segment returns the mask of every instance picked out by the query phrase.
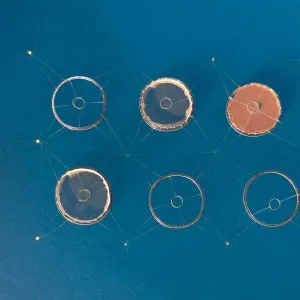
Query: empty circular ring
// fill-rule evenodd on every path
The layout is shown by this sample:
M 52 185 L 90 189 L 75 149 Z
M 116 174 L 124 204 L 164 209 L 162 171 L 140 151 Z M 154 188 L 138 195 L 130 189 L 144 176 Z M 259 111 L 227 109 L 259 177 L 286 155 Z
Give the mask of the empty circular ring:
M 180 208 L 183 204 L 184 201 L 182 197 L 180 196 L 174 196 L 171 200 L 170 202 L 172 206 L 172 207 L 176 208 Z
M 273 198 L 269 201 L 268 206 L 271 210 L 276 210 L 280 209 L 281 205 L 281 201 L 280 200 L 276 198 Z
M 63 126 L 68 129 L 80 131 L 84 130 L 88 130 L 98 125 L 102 120 L 106 111 L 106 105 L 107 105 L 105 92 L 101 86 L 94 80 L 88 77 L 82 76 L 73 76 L 62 81 L 56 88 L 53 94 L 52 99 L 52 109 L 55 119 Z M 81 111 L 85 108 L 87 103 L 99 103 L 103 104 L 102 108 L 99 111 L 99 115 L 97 115 L 97 119 L 90 124 L 84 126 L 80 125 L 80 119 L 78 126 L 71 125 L 64 121 L 62 119 L 59 115 L 57 108 L 66 107 L 69 105 L 56 105 L 56 98 L 58 93 L 62 87 L 67 84 L 70 84 L 71 88 L 72 88 L 75 95 L 72 100 L 71 105 L 76 109 Z M 88 82 L 92 84 L 100 91 L 101 95 L 101 101 L 87 102 L 82 96 L 78 96 L 73 86 L 72 81 L 77 81 L 81 80 Z M 95 109 L 92 110 L 95 111 Z
M 172 78 L 160 78 L 149 83 L 142 91 L 140 98 L 140 102 L 139 106 L 142 117 L 147 124 L 152 128 L 156 130 L 165 132 L 178 130 L 187 125 L 192 118 L 194 101 L 190 90 L 182 81 Z
M 278 96 L 274 91 L 274 90 L 267 86 L 259 83 L 250 83 L 237 88 L 227 102 L 226 115 L 228 122 L 233 129 L 240 134 L 247 136 L 253 137 L 265 135 L 275 128 L 279 120 L 281 113 L 281 104 Z
M 81 110 L 85 108 L 85 100 L 81 97 L 74 97 L 72 101 L 72 103 L 73 107 L 79 110 Z
M 151 213 L 156 221 L 161 225 L 168 228 L 175 229 L 179 229 L 188 227 L 196 223 L 200 219 L 203 214 L 204 208 L 204 203 L 205 203 L 203 190 L 198 182 L 193 178 L 187 175 L 178 173 L 170 174 L 161 177 L 157 179 L 151 187 L 149 195 L 149 205 Z M 170 180 L 172 186 L 173 185 L 172 180 L 177 177 L 179 177 L 183 180 L 187 180 L 191 182 L 195 188 L 197 194 L 191 197 L 185 198 L 180 195 L 176 195 L 174 187 L 174 195 L 169 202 L 169 206 L 174 208 L 178 211 L 186 202 L 186 200 L 196 197 L 196 196 L 201 197 L 201 207 L 199 211 L 195 213 L 196 216 L 191 220 L 185 223 L 178 225 L 170 224 L 164 221 L 159 217 L 155 211 L 157 208 L 153 207 L 153 194 L 158 185 L 165 180 Z M 162 207 L 167 205 L 163 205 Z
M 279 227 L 284 225 L 293 220 L 293 219 L 296 215 L 298 211 L 300 203 L 299 193 L 297 188 L 293 181 L 286 175 L 283 173 L 278 171 L 272 170 L 267 170 L 262 172 L 261 172 L 251 178 L 246 185 L 244 191 L 243 196 L 243 200 L 244 206 L 248 215 L 252 218 L 253 221 L 260 225 L 267 227 Z M 268 174 L 275 174 L 281 176 L 287 180 L 291 185 L 293 189 L 295 192 L 295 197 L 297 198 L 296 205 L 292 214 L 292 215 L 283 221 L 278 223 L 274 223 L 268 224 L 270 223 L 263 222 L 256 217 L 257 213 L 253 213 L 249 208 L 247 198 L 248 189 L 255 180 L 261 176 L 265 175 Z M 281 203 L 284 202 L 276 198 L 272 198 L 269 202 L 267 208 L 273 211 L 277 210 L 281 207 Z M 277 203 L 277 207 L 273 205 Z M 293 196 L 288 198 L 288 199 L 293 197 Z

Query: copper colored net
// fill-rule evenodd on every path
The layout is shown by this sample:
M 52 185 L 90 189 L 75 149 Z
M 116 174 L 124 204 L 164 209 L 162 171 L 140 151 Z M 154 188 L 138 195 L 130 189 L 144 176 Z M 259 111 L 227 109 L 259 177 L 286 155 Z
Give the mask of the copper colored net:
M 249 136 L 257 136 L 267 134 L 276 126 L 281 114 L 281 105 L 277 94 L 272 89 L 265 85 L 257 83 L 252 83 L 237 88 L 229 99 L 226 111 L 227 119 L 234 130 L 241 134 Z

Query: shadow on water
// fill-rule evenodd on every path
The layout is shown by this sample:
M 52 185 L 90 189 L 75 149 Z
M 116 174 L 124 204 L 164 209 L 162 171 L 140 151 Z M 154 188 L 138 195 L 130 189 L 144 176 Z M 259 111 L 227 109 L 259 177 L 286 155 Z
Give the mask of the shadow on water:
M 282 115 L 284 116 L 288 111 L 296 99 L 297 95 L 297 83 L 299 80 L 299 74 L 296 73 L 295 66 L 289 66 L 287 69 L 287 66 L 283 64 L 279 65 L 271 64 L 253 74 L 249 79 L 249 82 L 257 82 L 268 85 L 270 87 L 278 94 L 282 105 Z

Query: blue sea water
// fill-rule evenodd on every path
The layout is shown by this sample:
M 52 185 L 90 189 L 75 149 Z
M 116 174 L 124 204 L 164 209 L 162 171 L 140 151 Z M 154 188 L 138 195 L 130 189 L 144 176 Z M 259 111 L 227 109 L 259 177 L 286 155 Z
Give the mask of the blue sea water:
M 300 234 L 299 218 L 279 228 L 268 228 L 253 223 L 243 207 L 243 189 L 251 176 L 269 168 L 286 173 L 300 187 L 299 154 L 300 69 L 298 63 L 300 55 L 298 1 L 197 1 L 193 0 L 111 1 L 30 1 L 1 2 L 0 32 L 1 36 L 0 59 L 1 63 L 0 172 L 1 196 L 0 299 L 80 300 L 85 299 L 154 299 L 158 300 L 197 299 L 213 300 L 222 299 L 298 299 Z M 107 176 L 113 191 L 112 214 L 103 219 L 103 225 L 81 226 L 65 222 L 55 206 L 55 186 L 58 178 L 68 169 L 84 166 L 96 169 Z M 151 217 L 148 201 L 150 187 L 159 177 L 170 173 L 183 173 L 198 179 L 205 196 L 204 215 L 196 225 L 178 231 L 162 227 L 152 218 L 139 230 L 140 226 Z M 107 111 L 97 130 L 75 132 L 64 129 L 51 137 L 61 127 L 57 121 L 52 124 L 51 98 L 54 88 L 65 78 L 78 75 L 94 78 L 103 86 L 107 97 Z M 193 121 L 183 130 L 170 133 L 156 132 L 142 122 L 138 105 L 141 90 L 151 79 L 173 77 L 183 80 L 191 89 L 195 102 L 195 117 L 202 129 Z M 242 137 L 229 128 L 225 113 L 227 95 L 239 85 L 255 81 L 268 84 L 279 94 L 283 110 L 281 120 L 273 134 L 257 138 Z M 267 181 L 251 193 L 252 206 L 256 210 L 263 209 L 266 197 L 289 197 L 291 191 L 284 181 Z M 294 197 L 283 211 L 288 216 L 296 202 Z M 140 125 L 133 149 L 131 146 Z M 35 139 L 41 139 L 42 144 L 36 144 Z M 26 54 L 30 49 L 34 56 Z

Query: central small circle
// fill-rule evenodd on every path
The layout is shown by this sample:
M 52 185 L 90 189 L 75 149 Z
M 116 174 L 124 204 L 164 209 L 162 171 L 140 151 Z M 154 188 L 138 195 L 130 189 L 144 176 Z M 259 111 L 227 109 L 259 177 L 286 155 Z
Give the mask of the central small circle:
M 82 110 L 85 106 L 85 100 L 83 98 L 79 97 L 76 97 L 72 99 L 72 103 L 73 107 L 79 110 Z
M 256 114 L 260 112 L 260 107 L 262 106 L 258 103 L 260 102 L 254 101 L 251 102 L 247 105 L 247 109 L 250 114 Z
M 183 204 L 183 198 L 180 196 L 175 196 L 171 199 L 171 203 L 172 207 L 176 208 L 180 208 Z
M 173 103 L 171 99 L 168 97 L 164 97 L 160 102 L 160 107 L 165 110 L 167 110 L 171 108 Z
M 77 200 L 81 202 L 85 202 L 89 200 L 90 198 L 90 194 L 89 190 L 85 189 L 80 190 L 77 194 Z
M 269 208 L 272 210 L 278 210 L 281 206 L 281 201 L 279 199 L 275 198 L 274 198 L 270 200 L 269 203 Z

